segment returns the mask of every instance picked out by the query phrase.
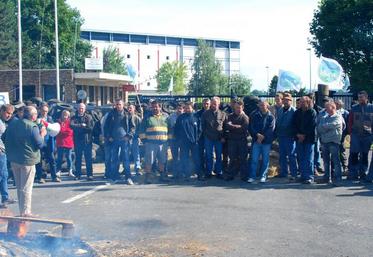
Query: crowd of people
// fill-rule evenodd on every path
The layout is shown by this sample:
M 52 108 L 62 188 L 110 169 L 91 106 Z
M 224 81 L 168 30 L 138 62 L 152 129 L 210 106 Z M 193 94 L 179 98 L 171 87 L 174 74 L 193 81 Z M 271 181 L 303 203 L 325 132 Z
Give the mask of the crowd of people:
M 162 182 L 189 180 L 194 177 L 201 181 L 214 177 L 229 181 L 238 176 L 248 183 L 267 183 L 270 158 L 270 153 L 275 141 L 278 145 L 279 159 L 279 172 L 277 177 L 286 178 L 293 182 L 313 184 L 316 176 L 320 181 L 337 186 L 341 185 L 342 175 L 346 175 L 347 179 L 373 182 L 373 167 L 368 165 L 368 157 L 373 137 L 373 105 L 369 103 L 367 92 L 361 91 L 358 95 L 358 101 L 349 112 L 344 109 L 342 101 L 325 98 L 323 107 L 316 106 L 314 96 L 303 96 L 294 102 L 290 93 L 277 93 L 272 107 L 267 101 L 260 101 L 256 110 L 245 114 L 243 101 L 237 98 L 232 98 L 229 109 L 222 111 L 219 96 L 203 100 L 202 109 L 196 110 L 193 102 L 178 102 L 175 112 L 169 115 L 162 112 L 161 103 L 155 100 L 149 104 L 149 108 L 138 113 L 134 104 L 126 104 L 120 99 L 116 100 L 112 110 L 105 114 L 101 120 L 101 136 L 104 140 L 105 166 L 104 178 L 115 181 L 123 178 L 129 186 L 134 184 L 134 177 L 144 177 L 144 184 L 154 183 L 156 179 Z M 0 111 L 0 187 L 2 207 L 15 202 L 8 194 L 8 168 L 11 169 L 17 190 L 20 211 L 22 216 L 31 216 L 31 198 L 33 182 L 46 183 L 46 173 L 43 169 L 42 159 L 48 163 L 52 182 L 61 182 L 62 165 L 65 158 L 67 175 L 77 180 L 82 180 L 82 158 L 84 154 L 87 181 L 94 180 L 92 164 L 92 134 L 95 124 L 84 103 L 80 103 L 74 116 L 67 110 L 62 111 L 59 119 L 54 121 L 49 115 L 49 107 L 46 103 L 38 107 L 29 105 L 15 111 L 12 105 L 2 105 Z M 60 132 L 53 137 L 48 131 L 48 127 L 55 122 L 59 122 Z M 345 141 L 346 135 L 350 135 L 349 158 L 346 154 Z M 71 161 L 73 150 L 75 154 L 75 162 Z

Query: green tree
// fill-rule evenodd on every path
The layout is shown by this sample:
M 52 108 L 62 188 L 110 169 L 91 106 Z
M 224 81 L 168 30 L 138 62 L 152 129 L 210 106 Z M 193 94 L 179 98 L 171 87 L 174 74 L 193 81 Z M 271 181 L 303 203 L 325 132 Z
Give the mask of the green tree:
M 17 53 L 18 47 L 17 43 L 17 39 L 15 31 L 9 28 L 17 28 L 17 20 L 13 17 L 15 17 L 14 13 L 15 5 L 14 1 L 1 1 L 0 4 L 0 64 L 0 69 L 16 68 L 18 64 Z
M 251 79 L 241 74 L 235 74 L 230 77 L 222 75 L 222 78 L 219 85 L 219 94 L 230 94 L 232 93 L 238 95 L 246 95 L 250 94 L 252 83 Z
M 277 90 L 278 77 L 276 74 L 271 80 L 270 84 L 268 88 L 268 94 L 271 95 L 275 95 Z
M 322 55 L 328 57 L 335 59 L 341 64 L 350 77 L 351 85 L 350 91 L 355 92 L 362 90 L 366 90 L 373 94 L 373 0 L 322 0 L 319 5 L 318 9 L 314 12 L 314 16 L 309 28 L 312 35 L 310 42 L 314 48 L 318 56 Z
M 183 63 L 176 61 L 172 62 L 167 62 L 162 65 L 158 71 L 156 76 L 157 80 L 157 91 L 160 92 L 168 92 L 170 84 L 171 78 L 173 81 L 173 91 L 171 91 L 175 94 L 183 94 L 185 93 L 186 85 L 185 81 L 187 78 L 187 66 Z
M 195 95 L 213 95 L 219 93 L 222 84 L 224 84 L 224 78 L 222 78 L 222 67 L 220 63 L 215 59 L 215 55 L 214 50 L 206 41 L 200 39 L 195 53 L 193 65 L 193 75 L 190 81 L 189 86 L 189 93 Z
M 262 95 L 267 95 L 267 91 L 255 89 L 255 91 L 254 89 L 251 93 L 251 95 L 257 96 Z
M 125 65 L 124 56 L 121 56 L 116 48 L 112 46 L 108 46 L 110 47 L 105 48 L 103 52 L 103 70 L 104 72 L 118 74 L 127 75 L 127 70 Z
M 22 0 L 21 3 L 22 20 L 22 36 L 23 68 L 55 68 L 55 36 L 54 1 L 40 0 Z M 91 52 L 91 45 L 87 42 L 80 39 L 80 28 L 83 23 L 83 20 L 78 10 L 69 6 L 65 0 L 58 0 L 58 22 L 59 36 L 60 68 L 75 68 L 76 72 L 84 70 L 84 58 L 89 56 Z M 0 32 L 2 41 L 4 33 L 11 33 L 17 36 L 17 7 L 14 0 L 1 0 L 2 6 L 7 6 L 8 12 L 12 14 L 12 22 L 7 23 L 4 19 L 0 18 Z M 13 56 L 13 60 L 5 62 L 3 58 L 0 59 L 0 63 L 5 66 L 7 63 L 18 63 L 18 60 L 14 61 L 15 57 Z M 17 39 L 14 35 L 11 39 L 14 45 L 18 46 Z M 14 68 L 13 65 L 9 64 L 9 68 Z

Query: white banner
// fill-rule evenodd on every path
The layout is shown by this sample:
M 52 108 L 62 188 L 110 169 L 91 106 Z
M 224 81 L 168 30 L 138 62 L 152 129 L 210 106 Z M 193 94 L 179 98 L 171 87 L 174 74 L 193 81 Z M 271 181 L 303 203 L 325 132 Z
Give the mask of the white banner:
M 9 93 L 7 92 L 0 92 L 0 106 L 4 104 L 8 104 L 10 103 L 9 100 Z
M 103 59 L 101 58 L 85 58 L 85 69 L 88 70 L 103 70 Z

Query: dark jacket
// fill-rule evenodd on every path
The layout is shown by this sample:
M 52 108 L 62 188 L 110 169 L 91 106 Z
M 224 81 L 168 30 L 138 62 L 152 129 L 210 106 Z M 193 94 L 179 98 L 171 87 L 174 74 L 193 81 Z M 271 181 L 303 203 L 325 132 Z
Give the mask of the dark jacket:
M 122 140 L 126 137 L 130 138 L 130 139 L 134 136 L 135 132 L 135 125 L 133 119 L 131 119 L 129 115 L 123 111 L 124 112 L 119 112 L 116 110 L 112 110 L 108 115 L 105 121 L 104 126 L 104 137 L 107 138 L 112 138 L 115 140 Z
M 238 115 L 234 113 L 231 113 L 226 120 L 225 125 L 224 123 L 225 137 L 229 140 L 247 140 L 248 135 L 249 117 L 244 113 Z M 240 128 L 236 128 L 231 125 L 238 125 L 242 126 Z
M 293 122 L 294 126 L 295 140 L 298 141 L 297 134 L 301 134 L 305 135 L 305 140 L 302 142 L 307 143 L 311 143 L 311 144 L 315 143 L 317 139 L 316 134 L 316 126 L 317 114 L 315 110 L 314 109 L 310 109 L 306 111 L 301 110 L 303 109 L 298 109 L 294 114 L 294 118 Z
M 74 133 L 74 144 L 76 148 L 78 145 L 87 144 L 91 144 L 92 142 L 92 133 L 94 125 L 94 122 L 92 116 L 87 113 L 86 113 L 82 116 L 81 117 L 78 113 L 71 118 L 70 127 L 73 129 Z
M 262 144 L 271 144 L 274 139 L 275 121 L 275 119 L 272 113 L 268 111 L 265 115 L 260 111 L 258 110 L 251 115 L 250 120 L 249 131 L 252 137 L 254 143 L 255 142 L 257 141 L 257 133 L 258 133 L 264 136 L 264 141 L 263 139 Z
M 26 119 L 22 119 L 20 120 L 13 120 L 9 125 L 5 133 L 5 141 L 6 151 L 7 157 L 9 161 L 22 165 L 28 166 L 32 166 L 40 162 L 40 149 L 44 146 L 44 142 L 42 137 L 40 136 L 40 132 L 37 124 L 36 123 Z
M 206 137 L 210 140 L 217 141 L 222 139 L 224 135 L 224 131 L 223 129 L 224 123 L 227 117 L 225 113 L 223 111 L 219 110 L 214 111 L 210 109 L 206 111 L 202 114 L 201 123 L 203 134 Z
M 372 137 L 373 133 L 373 104 L 369 104 L 365 105 L 357 104 L 352 106 L 349 117 L 349 133 L 351 133 L 360 137 Z
M 198 142 L 202 132 L 201 125 L 197 116 L 193 113 L 183 113 L 177 118 L 176 123 L 174 128 L 176 141 L 181 143 L 181 147 L 184 143 L 198 144 Z

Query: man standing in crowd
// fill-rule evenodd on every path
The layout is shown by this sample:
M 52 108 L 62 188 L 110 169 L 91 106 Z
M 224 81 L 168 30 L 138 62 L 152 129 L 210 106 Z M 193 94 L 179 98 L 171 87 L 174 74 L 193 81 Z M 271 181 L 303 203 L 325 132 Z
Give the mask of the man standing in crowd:
M 36 123 L 38 113 L 35 107 L 31 106 L 27 106 L 24 110 L 24 118 L 19 120 L 15 120 L 10 123 L 5 134 L 5 139 L 6 153 L 8 158 L 11 163 L 12 169 L 14 173 L 14 177 L 16 182 L 17 193 L 19 204 L 20 215 L 26 217 L 34 217 L 31 211 L 32 191 L 35 174 L 35 166 L 40 160 L 40 150 L 44 144 L 44 138 L 47 133 L 46 129 L 43 125 L 40 129 Z
M 168 182 L 168 178 L 167 174 L 165 170 L 165 166 L 167 159 L 167 152 L 168 128 L 168 124 L 167 117 L 161 111 L 161 104 L 155 100 L 151 104 L 152 111 L 152 115 L 144 119 L 141 125 L 140 134 L 140 139 L 142 139 L 145 144 L 145 168 L 144 166 L 145 177 L 144 184 L 151 184 L 151 174 L 152 166 L 155 161 L 158 161 L 158 166 L 160 173 L 160 182 Z
M 275 122 L 275 118 L 269 110 L 269 104 L 265 101 L 261 101 L 259 104 L 259 109 L 251 115 L 250 120 L 249 130 L 252 138 L 252 143 L 251 164 L 249 178 L 247 182 L 251 183 L 255 182 L 257 169 L 260 155 L 262 158 L 262 163 L 260 173 L 260 182 L 265 183 L 267 179 L 267 176 L 269 164 L 269 157 L 270 153 L 271 145 L 274 139 Z
M 198 177 L 198 180 L 202 180 L 204 179 L 200 163 L 199 144 L 198 146 L 199 139 L 201 135 L 201 128 L 199 120 L 193 112 L 193 102 L 187 102 L 184 106 L 184 113 L 180 115 L 177 119 L 175 126 L 175 138 L 181 148 L 180 153 L 181 165 L 182 169 L 181 170 L 183 174 L 179 174 L 184 176 L 185 180 L 188 181 L 193 171 L 195 171 Z M 194 163 L 194 168 L 191 167 L 190 163 Z M 191 154 L 192 158 L 189 158 Z
M 283 99 L 283 107 L 279 109 L 277 113 L 276 126 L 275 132 L 279 142 L 280 172 L 279 177 L 287 177 L 290 168 L 291 180 L 295 180 L 297 176 L 296 146 L 294 138 L 294 133 L 293 120 L 294 114 L 296 110 L 292 105 L 292 95 L 288 93 L 285 93 Z
M 77 113 L 71 119 L 70 125 L 74 132 L 75 166 L 75 172 L 76 180 L 80 180 L 82 174 L 81 170 L 82 166 L 82 155 L 84 154 L 85 159 L 85 163 L 87 175 L 87 181 L 93 181 L 92 156 L 92 132 L 94 125 L 92 117 L 86 111 L 86 104 L 80 103 L 78 107 Z
M 204 174 L 203 173 L 203 177 L 205 176 L 206 172 L 206 159 L 205 146 L 203 133 L 201 133 L 201 135 L 199 139 L 199 144 L 198 142 L 199 148 L 200 160 L 201 168 Z M 209 110 L 211 102 L 210 99 L 206 98 L 204 98 L 202 102 L 202 109 L 196 112 L 196 116 L 201 124 L 202 116 L 205 111 Z
M 347 176 L 348 166 L 348 158 L 346 152 L 346 150 L 344 144 L 346 136 L 348 133 L 348 128 L 347 128 L 349 113 L 348 111 L 344 109 L 344 103 L 340 100 L 339 99 L 335 101 L 335 102 L 337 110 L 337 114 L 338 112 L 342 117 L 343 118 L 346 125 L 343 130 L 340 147 L 340 158 L 342 166 L 342 174 L 346 174 Z
M 105 138 L 110 142 L 112 142 L 112 157 L 111 172 L 109 178 L 113 180 L 117 180 L 120 178 L 119 169 L 121 161 L 122 159 L 124 166 L 125 178 L 128 185 L 133 185 L 130 168 L 130 142 L 133 137 L 135 131 L 135 127 L 132 121 L 129 116 L 126 112 L 125 113 L 123 100 L 117 98 L 114 110 L 111 111 L 106 119 L 105 124 Z
M 321 116 L 317 127 L 318 133 L 320 137 L 321 146 L 325 173 L 324 177 L 324 181 L 328 183 L 333 183 L 333 185 L 338 186 L 342 179 L 341 164 L 339 156 L 339 150 L 341 142 L 342 135 L 345 124 L 341 115 L 337 112 L 335 103 L 331 101 L 325 104 L 325 108 L 327 115 Z M 333 177 L 331 177 L 331 168 L 333 162 L 334 170 Z
M 176 112 L 172 113 L 168 118 L 168 142 L 170 147 L 172 158 L 172 165 L 170 165 L 171 169 L 173 173 L 173 178 L 178 179 L 181 174 L 180 159 L 180 146 L 175 138 L 174 134 L 175 134 L 174 128 L 176 123 L 177 118 L 184 112 L 184 104 L 182 103 L 178 103 L 177 105 Z
M 46 173 L 43 172 L 42 163 L 43 158 L 48 162 L 52 179 L 53 182 L 61 182 L 61 179 L 57 176 L 57 172 L 56 161 L 54 156 L 55 144 L 55 138 L 50 136 L 47 132 L 47 134 L 44 138 L 45 142 L 44 147 L 40 150 L 41 156 L 40 162 L 36 166 L 36 181 L 41 184 L 45 183 Z M 49 123 L 53 123 L 52 117 L 48 115 L 49 109 L 48 104 L 43 104 L 40 108 L 39 118 L 38 120 L 39 126 L 43 126 L 47 127 Z
M 5 104 L 0 107 L 0 183 L 1 203 L 0 208 L 6 208 L 7 204 L 11 204 L 15 203 L 15 200 L 9 198 L 8 189 L 8 177 L 7 158 L 5 149 L 5 145 L 2 139 L 1 138 L 2 136 L 5 132 L 9 121 L 10 121 L 14 111 L 14 107 L 9 104 Z
M 279 110 L 283 107 L 283 94 L 279 92 L 280 93 L 276 93 L 275 100 L 275 104 L 270 106 L 269 109 L 272 114 L 275 118 L 276 119 L 277 119 Z
M 313 160 L 314 167 L 314 171 L 313 169 L 314 174 L 318 176 L 320 172 L 321 174 L 323 171 L 321 163 L 321 154 L 319 141 L 316 134 L 316 141 L 314 147 L 314 162 Z M 311 108 L 313 108 L 316 112 L 316 117 L 318 117 L 323 108 L 316 104 L 316 100 L 315 93 L 309 93 L 308 96 L 311 100 Z
M 210 109 L 203 113 L 201 121 L 202 129 L 205 141 L 206 157 L 207 161 L 206 170 L 206 177 L 211 179 L 213 170 L 215 170 L 216 178 L 223 179 L 222 170 L 222 145 L 224 141 L 224 133 L 223 129 L 224 123 L 226 119 L 226 115 L 223 111 L 219 110 L 220 101 L 220 97 L 212 97 Z M 213 156 L 213 152 L 215 149 L 215 155 L 216 161 L 214 167 Z
M 141 169 L 140 147 L 139 132 L 142 120 L 136 113 L 136 108 L 134 104 L 130 104 L 128 107 L 129 118 L 134 126 L 134 131 L 135 131 L 133 136 L 131 148 L 132 156 L 134 160 L 134 164 L 135 172 L 137 176 L 141 175 L 140 171 Z
M 350 157 L 349 172 L 348 179 L 356 180 L 357 179 L 364 180 L 365 178 L 368 166 L 368 155 L 372 142 L 372 138 L 373 134 L 372 130 L 373 120 L 373 105 L 368 102 L 368 95 L 366 91 L 360 91 L 358 94 L 358 104 L 352 106 L 349 117 L 349 131 L 351 135 L 350 148 Z
M 233 180 L 235 176 L 239 173 L 242 180 L 247 180 L 247 167 L 248 143 L 247 139 L 248 135 L 249 117 L 243 112 L 244 106 L 243 101 L 239 100 L 234 103 L 234 112 L 229 115 L 224 125 L 227 141 L 228 146 L 229 162 L 229 166 L 226 175 L 225 179 L 228 181 Z
M 316 122 L 317 116 L 316 112 L 312 107 L 312 100 L 307 96 L 301 97 L 301 109 L 297 110 L 294 115 L 294 121 L 296 140 L 296 144 L 297 154 L 299 157 L 299 167 L 301 174 L 301 181 L 306 184 L 312 184 L 314 181 L 314 149 L 316 140 Z

